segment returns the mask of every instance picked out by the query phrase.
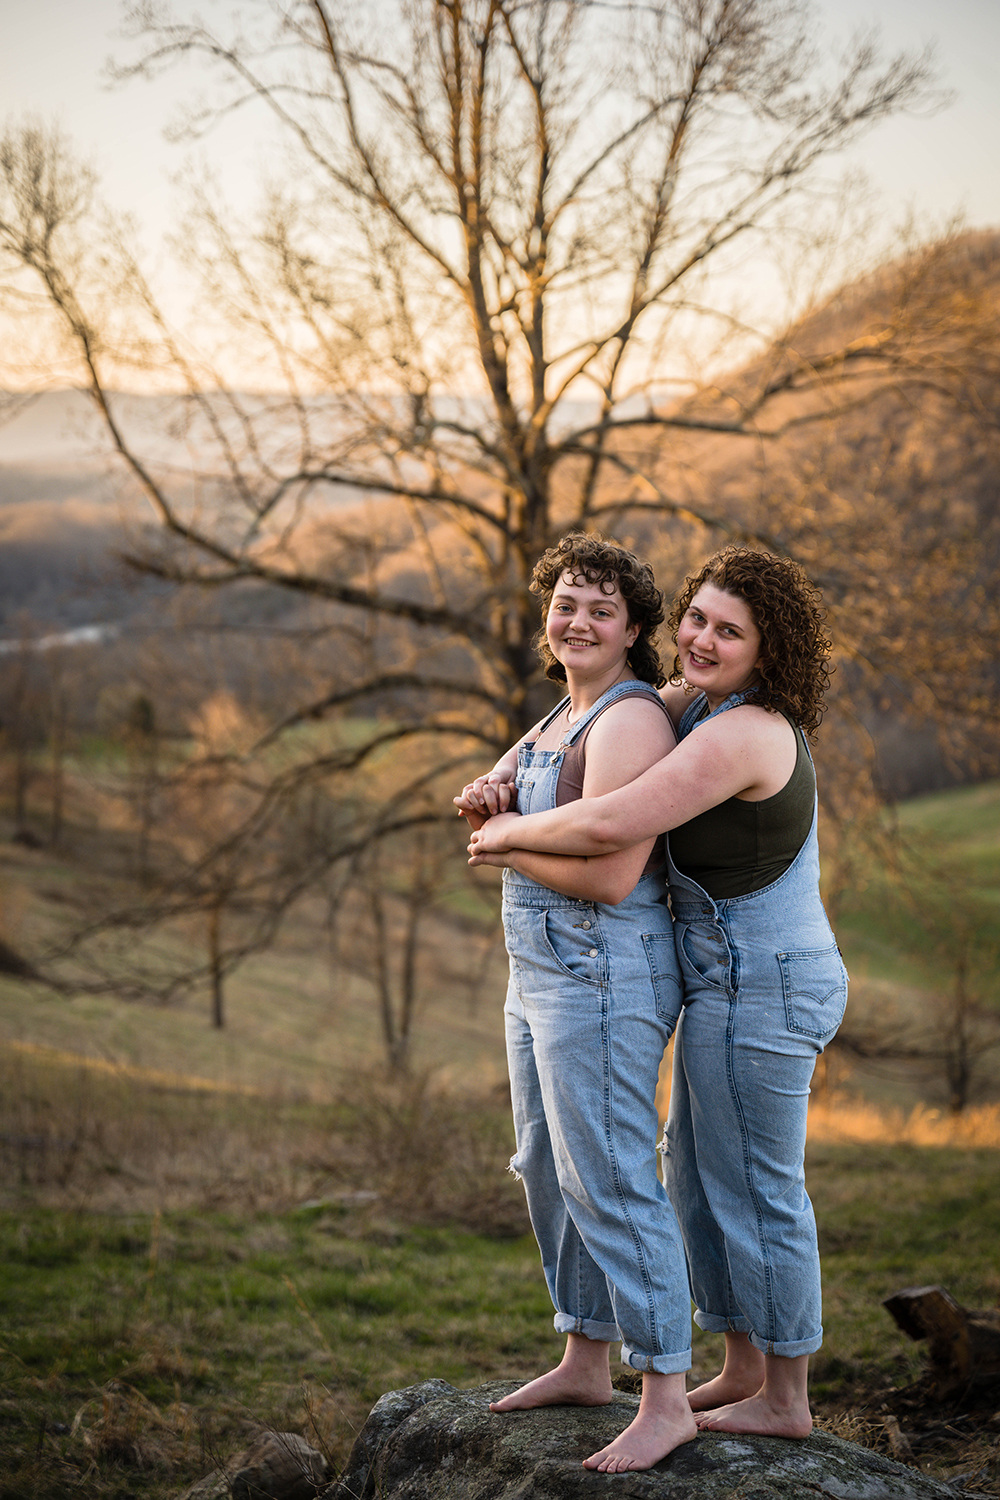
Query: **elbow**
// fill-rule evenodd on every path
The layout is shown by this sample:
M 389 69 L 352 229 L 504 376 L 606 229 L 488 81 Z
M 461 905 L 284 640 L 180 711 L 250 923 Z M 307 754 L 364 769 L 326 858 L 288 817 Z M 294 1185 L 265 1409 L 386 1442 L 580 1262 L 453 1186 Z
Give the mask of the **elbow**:
M 613 851 L 621 847 L 620 828 L 616 828 L 614 819 L 605 814 L 596 812 L 591 815 L 588 831 L 588 836 L 595 847 L 593 852 L 601 854 Z M 626 892 L 617 899 L 624 899 Z
M 597 902 L 602 905 L 617 906 L 629 896 L 635 887 L 635 880 L 623 877 L 602 883 L 598 889 L 589 891 L 588 898 Z

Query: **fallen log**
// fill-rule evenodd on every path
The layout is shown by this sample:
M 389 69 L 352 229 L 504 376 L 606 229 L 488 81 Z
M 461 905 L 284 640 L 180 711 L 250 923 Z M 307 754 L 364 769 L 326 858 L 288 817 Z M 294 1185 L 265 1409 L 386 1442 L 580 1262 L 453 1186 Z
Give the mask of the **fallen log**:
M 945 1398 L 978 1381 L 1000 1378 L 1000 1310 L 972 1311 L 964 1308 L 941 1286 L 927 1286 L 903 1289 L 882 1302 L 899 1328 L 913 1340 L 929 1339 L 930 1372 L 935 1395 Z

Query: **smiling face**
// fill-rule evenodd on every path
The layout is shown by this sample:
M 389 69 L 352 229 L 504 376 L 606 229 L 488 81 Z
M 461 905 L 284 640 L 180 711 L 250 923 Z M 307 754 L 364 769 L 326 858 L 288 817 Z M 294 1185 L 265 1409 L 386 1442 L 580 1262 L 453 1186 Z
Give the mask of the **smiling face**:
M 616 585 L 609 591 L 609 584 L 590 584 L 582 576 L 565 572 L 556 585 L 546 616 L 546 638 L 553 655 L 566 671 L 568 680 L 573 674 L 591 679 L 607 675 L 610 683 L 625 669 L 628 650 L 639 634 L 640 626 L 629 621 L 627 604 Z
M 677 649 L 684 677 L 690 685 L 706 693 L 710 707 L 714 709 L 733 693 L 743 691 L 756 681 L 761 661 L 761 635 L 744 600 L 706 582 L 698 589 L 680 622 L 677 634 Z

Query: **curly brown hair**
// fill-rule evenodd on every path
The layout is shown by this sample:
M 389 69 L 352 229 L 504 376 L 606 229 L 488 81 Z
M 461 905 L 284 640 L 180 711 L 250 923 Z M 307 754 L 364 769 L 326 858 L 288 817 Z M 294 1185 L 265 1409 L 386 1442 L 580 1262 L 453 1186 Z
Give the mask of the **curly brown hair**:
M 667 679 L 656 643 L 656 634 L 664 619 L 664 596 L 656 586 L 652 568 L 622 546 L 598 534 L 570 533 L 543 554 L 534 567 L 529 588 L 542 599 L 543 625 L 532 642 L 545 667 L 546 676 L 555 681 L 566 681 L 566 670 L 555 658 L 546 639 L 545 620 L 556 586 L 566 573 L 611 593 L 616 586 L 626 603 L 629 623 L 639 626 L 639 632 L 627 655 L 628 666 L 638 679 L 660 687 Z
M 818 590 L 795 561 L 749 547 L 729 546 L 712 556 L 697 574 L 689 576 L 673 601 L 667 624 L 675 644 L 680 623 L 697 592 L 706 582 L 745 602 L 761 635 L 760 681 L 747 693 L 751 701 L 771 711 L 783 711 L 799 724 L 809 738 L 814 740 L 824 712 L 823 698 L 829 686 L 831 641 L 825 630 L 825 615 Z M 683 681 L 679 656 L 675 656 L 670 682 Z

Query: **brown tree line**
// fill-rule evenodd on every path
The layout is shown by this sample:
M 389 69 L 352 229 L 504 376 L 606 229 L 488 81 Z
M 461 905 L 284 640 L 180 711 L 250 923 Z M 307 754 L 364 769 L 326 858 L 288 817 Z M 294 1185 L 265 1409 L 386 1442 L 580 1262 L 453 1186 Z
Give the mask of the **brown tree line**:
M 840 205 L 829 174 L 839 152 L 892 115 L 934 101 L 927 57 L 882 57 L 869 37 L 856 40 L 836 68 L 816 61 L 808 9 L 792 0 L 435 0 L 248 4 L 230 35 L 149 4 L 135 10 L 122 84 L 180 66 L 203 71 L 209 101 L 178 121 L 177 135 L 209 140 L 216 120 L 250 106 L 269 113 L 284 165 L 253 222 L 234 220 L 217 185 L 197 185 L 179 248 L 200 283 L 203 323 L 173 326 L 123 225 L 99 205 L 93 179 L 58 133 L 32 123 L 10 128 L 0 145 L 0 267 L 5 311 L 46 317 L 53 377 L 80 385 L 103 418 L 110 450 L 151 517 L 127 549 L 132 567 L 207 593 L 291 601 L 261 652 L 277 685 L 253 736 L 177 770 L 172 795 L 196 802 L 206 776 L 226 783 L 213 800 L 224 826 L 200 820 L 201 844 L 174 840 L 156 890 L 114 916 L 124 933 L 166 914 L 216 912 L 208 959 L 171 973 L 167 988 L 224 971 L 264 941 L 299 894 L 380 847 L 393 869 L 415 871 L 402 948 L 412 955 L 414 910 L 432 906 L 426 838 L 458 842 L 443 822 L 452 788 L 530 725 L 547 699 L 532 649 L 538 611 L 526 587 L 536 556 L 569 528 L 602 529 L 650 553 L 665 588 L 727 538 L 795 554 L 824 587 L 838 653 L 837 698 L 823 750 L 830 809 L 855 813 L 872 756 L 866 725 L 880 708 L 936 723 L 963 764 L 988 753 L 998 555 L 996 494 L 980 477 L 994 458 L 999 402 L 995 242 L 981 237 L 915 245 L 860 283 L 809 300 L 802 289 L 836 237 Z M 174 391 L 169 434 L 193 456 L 184 472 L 163 459 L 163 443 L 127 424 L 116 390 L 152 371 Z M 750 327 L 740 284 L 795 246 L 801 255 L 798 293 L 766 329 Z

